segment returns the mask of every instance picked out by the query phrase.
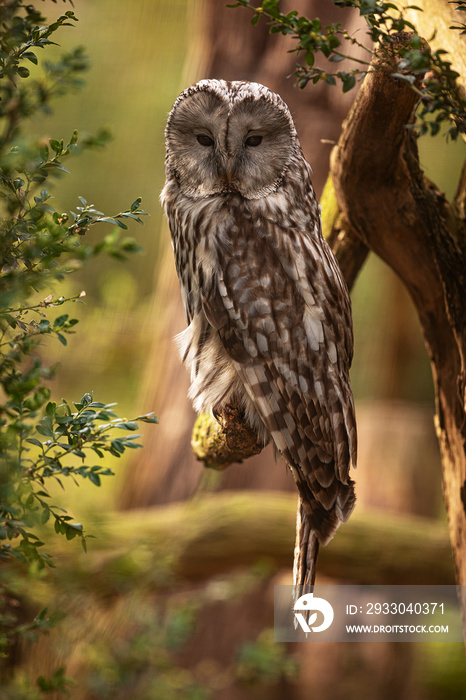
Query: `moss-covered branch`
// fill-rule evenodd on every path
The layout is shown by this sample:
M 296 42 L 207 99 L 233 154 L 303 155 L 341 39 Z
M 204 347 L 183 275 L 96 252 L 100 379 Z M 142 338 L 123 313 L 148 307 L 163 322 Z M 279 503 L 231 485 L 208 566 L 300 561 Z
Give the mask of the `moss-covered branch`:
M 199 460 L 204 462 L 204 467 L 222 470 L 234 462 L 239 462 L 248 457 L 260 453 L 264 445 L 258 441 L 255 432 L 243 422 L 241 413 L 236 407 L 228 406 L 216 418 L 207 414 L 201 414 L 196 421 L 193 430 L 191 443 L 194 453 Z
M 268 562 L 272 568 L 287 568 L 291 574 L 296 518 L 296 497 L 292 494 L 273 492 L 241 492 L 218 493 L 180 504 L 115 514 L 99 524 L 99 536 L 92 544 L 87 555 L 73 556 L 73 576 L 91 576 L 96 585 L 104 588 L 129 587 L 135 584 L 155 587 L 173 584 L 173 576 L 189 580 L 204 579 L 263 561 Z M 321 550 L 318 575 L 330 576 L 349 582 L 369 584 L 454 584 L 454 570 L 447 530 L 445 524 L 422 518 L 356 510 L 349 522 L 340 530 L 330 546 Z M 70 557 L 70 546 L 61 548 L 63 557 Z

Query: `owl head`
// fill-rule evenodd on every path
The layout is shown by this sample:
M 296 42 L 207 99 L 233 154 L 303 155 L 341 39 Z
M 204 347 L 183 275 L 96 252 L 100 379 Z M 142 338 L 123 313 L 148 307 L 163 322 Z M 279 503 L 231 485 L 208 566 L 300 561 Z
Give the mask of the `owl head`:
M 165 133 L 167 154 L 166 161 L 167 177 L 176 179 L 184 194 L 195 199 L 217 194 L 238 193 L 247 199 L 258 199 L 277 190 L 292 158 L 300 152 L 299 142 L 289 109 L 279 96 L 261 84 L 241 81 L 203 80 L 182 92 L 175 102 L 168 119 Z

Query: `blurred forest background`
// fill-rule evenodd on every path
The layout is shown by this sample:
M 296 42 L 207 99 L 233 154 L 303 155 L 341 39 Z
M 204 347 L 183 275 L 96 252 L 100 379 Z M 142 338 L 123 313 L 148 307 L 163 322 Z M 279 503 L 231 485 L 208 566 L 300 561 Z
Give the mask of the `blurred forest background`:
M 56 102 L 56 113 L 30 123 L 36 135 L 67 139 L 76 127 L 81 135 L 109 127 L 114 139 L 104 150 L 88 152 L 68 164 L 72 174 L 63 177 L 54 191 L 58 210 L 74 210 L 78 194 L 102 210 L 112 212 L 139 195 L 150 217 L 131 231 L 145 251 L 124 264 L 110 260 L 81 270 L 67 280 L 69 296 L 86 290 L 86 304 L 72 309 L 81 318 L 76 337 L 70 337 L 66 361 L 54 381 L 53 394 L 76 400 L 91 388 L 97 400 L 117 401 L 120 415 L 155 411 L 161 424 L 146 431 L 144 451 L 117 465 L 117 477 L 105 480 L 102 488 L 70 488 L 61 498 L 88 531 L 114 509 L 128 510 L 188 499 L 210 489 L 295 489 L 292 481 L 268 453 L 208 480 L 190 454 L 189 440 L 193 417 L 186 398 L 187 381 L 170 338 L 185 326 L 166 225 L 158 200 L 164 181 L 164 125 L 172 104 L 182 88 L 204 76 L 259 80 L 281 93 L 292 109 L 319 195 L 325 182 L 332 143 L 338 139 L 340 126 L 354 96 L 319 86 L 300 92 L 288 77 L 294 60 L 284 37 L 269 37 L 265 25 L 251 28 L 249 15 L 244 9 L 226 10 L 222 0 L 74 0 L 78 28 L 63 28 L 54 54 L 82 43 L 91 61 L 85 88 Z M 173 611 L 171 626 L 157 633 L 160 618 L 146 591 L 135 590 L 135 561 L 126 559 L 110 578 L 81 579 L 75 571 L 61 574 L 57 603 L 68 609 L 66 638 L 51 635 L 42 651 L 22 650 L 28 674 L 67 655 L 67 674 L 78 679 L 72 698 L 222 698 L 304 698 L 314 691 L 319 698 L 406 698 L 424 700 L 463 697 L 465 677 L 461 645 L 439 650 L 440 645 L 338 645 L 338 649 L 312 645 L 313 660 L 308 649 L 281 649 L 271 641 L 270 593 L 274 582 L 289 582 L 290 570 L 278 575 L 261 566 L 174 594 L 162 603 Z M 439 455 L 433 427 L 433 394 L 429 363 L 410 299 L 394 275 L 381 261 L 370 255 L 353 291 L 355 351 L 352 379 L 359 425 L 360 459 L 356 476 L 359 508 L 406 513 L 444 521 Z M 464 143 L 448 143 L 440 136 L 419 141 L 424 171 L 449 198 L 453 196 L 466 153 Z M 327 22 L 340 21 L 332 4 L 322 0 L 283 2 L 284 8 L 305 10 Z M 63 3 L 37 2 L 49 20 L 63 11 Z M 49 362 L 60 362 L 61 346 L 52 343 L 42 349 Z M 259 610 L 266 589 L 269 609 Z M 66 590 L 73 592 L 73 603 L 66 602 Z M 16 698 L 34 697 L 19 689 Z M 85 602 L 89 590 L 96 599 Z M 168 654 L 176 650 L 176 665 Z M 206 603 L 211 613 L 201 614 Z

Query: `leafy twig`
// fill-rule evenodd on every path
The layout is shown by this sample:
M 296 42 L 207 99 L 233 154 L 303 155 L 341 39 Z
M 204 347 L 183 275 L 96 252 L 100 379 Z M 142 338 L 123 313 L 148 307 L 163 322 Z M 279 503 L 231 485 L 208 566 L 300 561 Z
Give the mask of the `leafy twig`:
M 332 0 L 338 8 L 356 8 L 367 23 L 367 35 L 374 48 L 364 47 L 373 56 L 387 47 L 393 62 L 393 48 L 396 44 L 396 59 L 392 74 L 398 79 L 407 81 L 421 98 L 421 108 L 418 113 L 418 129 L 421 134 L 428 133 L 435 135 L 440 129 L 442 123 L 449 123 L 446 135 L 455 140 L 459 133 L 466 133 L 466 102 L 458 86 L 457 79 L 459 75 L 453 68 L 445 50 L 439 49 L 435 51 L 420 37 L 414 24 L 405 18 L 403 12 L 396 3 L 379 0 Z M 319 19 L 309 19 L 294 11 L 285 14 L 279 10 L 279 0 L 263 0 L 260 6 L 254 6 L 247 0 L 238 0 L 232 7 L 245 7 L 253 11 L 252 23 L 256 24 L 262 16 L 268 20 L 271 33 L 280 33 L 291 36 L 297 44 L 292 51 L 304 57 L 304 63 L 297 65 L 295 72 L 300 87 L 304 88 L 309 82 L 316 83 L 323 81 L 331 85 L 341 84 L 343 92 L 348 92 L 372 69 L 370 60 L 366 61 L 351 53 L 351 45 L 365 46 L 338 23 L 323 26 Z M 315 66 L 315 60 L 320 54 L 334 65 L 345 59 L 352 67 L 348 70 L 334 70 Z M 455 10 L 466 11 L 466 1 L 454 0 Z M 466 34 L 466 24 L 459 22 L 453 27 Z M 413 5 L 405 9 L 423 10 Z

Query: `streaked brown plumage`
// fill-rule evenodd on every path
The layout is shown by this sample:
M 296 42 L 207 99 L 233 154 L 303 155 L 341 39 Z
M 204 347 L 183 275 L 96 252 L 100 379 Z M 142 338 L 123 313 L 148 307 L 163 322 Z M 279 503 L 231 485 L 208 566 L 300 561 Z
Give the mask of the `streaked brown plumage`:
M 188 327 L 178 338 L 182 358 L 191 373 L 190 397 L 197 411 L 217 411 L 226 404 L 240 405 L 247 423 L 254 428 L 265 445 L 270 439 L 293 473 L 299 492 L 298 519 L 294 574 L 295 585 L 313 583 L 319 543 L 325 545 L 355 506 L 354 486 L 348 471 L 356 462 L 356 428 L 349 372 L 353 349 L 350 297 L 337 263 L 321 233 L 319 208 L 311 183 L 309 166 L 304 158 L 289 110 L 278 95 L 255 83 L 205 80 L 185 90 L 175 103 L 166 125 L 166 182 L 161 199 L 167 213 Z

